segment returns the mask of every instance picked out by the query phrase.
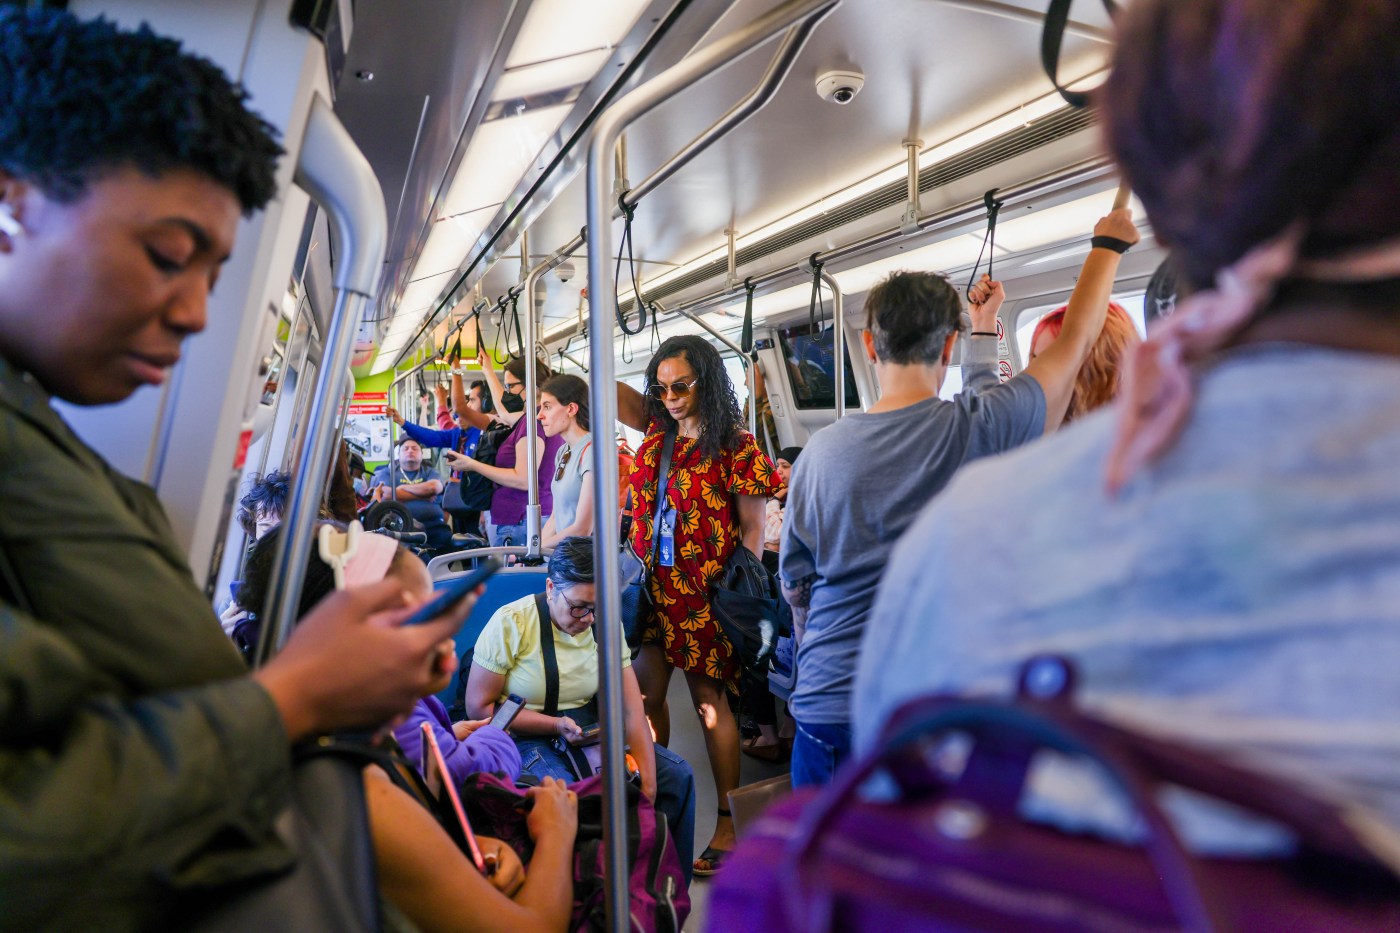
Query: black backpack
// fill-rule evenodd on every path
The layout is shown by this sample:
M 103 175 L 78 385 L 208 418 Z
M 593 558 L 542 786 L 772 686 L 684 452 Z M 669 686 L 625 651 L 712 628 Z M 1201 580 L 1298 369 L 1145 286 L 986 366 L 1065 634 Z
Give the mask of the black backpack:
M 463 475 L 461 483 L 462 510 L 483 511 L 491 508 L 491 500 L 497 484 L 476 472 L 470 472 Z M 481 433 L 474 457 L 479 462 L 494 466 L 499 449 L 514 429 L 512 425 L 493 420 Z

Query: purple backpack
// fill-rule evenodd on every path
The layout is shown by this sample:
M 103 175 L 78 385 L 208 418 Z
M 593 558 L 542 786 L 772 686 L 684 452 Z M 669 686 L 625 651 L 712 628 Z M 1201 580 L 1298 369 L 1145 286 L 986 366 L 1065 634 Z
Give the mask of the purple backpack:
M 720 933 L 840 930 L 867 933 L 920 930 L 960 933 L 1015 931 L 1022 933 L 1224 931 L 1400 931 L 1400 879 L 1357 839 L 1337 808 L 1271 779 L 1224 764 L 1201 751 L 1134 733 L 1075 712 L 1069 701 L 1074 671 L 1062 658 L 1037 658 L 1023 667 L 1019 699 L 1013 703 L 936 697 L 915 700 L 895 714 L 874 753 L 840 771 L 833 787 L 803 790 L 776 805 L 754 825 L 714 882 L 707 929 Z M 1128 793 L 1144 828 L 1141 848 L 1022 821 L 1015 811 L 1033 758 L 1042 748 L 1095 761 Z M 1155 802 L 1155 791 L 1166 784 L 1186 788 L 1264 816 L 1291 829 L 1300 843 L 1294 856 L 1276 859 L 1208 858 L 1188 854 Z M 961 773 L 947 774 L 946 761 L 932 754 L 934 739 L 960 733 L 972 739 Z M 897 791 L 892 800 L 868 801 L 857 792 L 878 771 L 888 775 Z
M 635 785 L 628 783 L 629 860 L 632 867 L 629 888 L 631 930 L 637 933 L 678 933 L 690 910 L 690 900 L 676 849 L 665 820 Z M 603 788 L 601 775 L 569 785 L 578 797 L 578 824 L 574 860 L 574 903 L 570 931 L 605 931 L 603 823 Z M 477 833 L 498 838 L 513 848 L 527 866 L 534 847 L 526 825 L 525 791 L 492 774 L 473 774 L 463 784 L 462 803 L 472 826 Z

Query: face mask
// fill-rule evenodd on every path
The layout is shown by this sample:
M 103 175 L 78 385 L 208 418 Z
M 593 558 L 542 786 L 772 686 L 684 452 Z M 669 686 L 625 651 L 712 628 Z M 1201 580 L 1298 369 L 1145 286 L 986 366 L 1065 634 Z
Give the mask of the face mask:
M 504 409 L 508 412 L 513 413 L 523 411 L 525 402 L 522 394 L 507 393 L 503 395 L 502 402 Z

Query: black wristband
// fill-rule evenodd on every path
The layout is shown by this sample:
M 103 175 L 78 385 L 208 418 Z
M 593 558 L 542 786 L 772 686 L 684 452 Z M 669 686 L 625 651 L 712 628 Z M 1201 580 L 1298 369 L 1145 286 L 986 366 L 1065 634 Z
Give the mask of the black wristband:
M 1097 235 L 1091 238 L 1091 248 L 1106 248 L 1121 254 L 1125 253 L 1130 249 L 1133 244 L 1118 238 L 1109 236 Z
M 985 336 L 996 337 L 1000 336 L 995 332 L 978 331 L 971 331 L 969 336 Z

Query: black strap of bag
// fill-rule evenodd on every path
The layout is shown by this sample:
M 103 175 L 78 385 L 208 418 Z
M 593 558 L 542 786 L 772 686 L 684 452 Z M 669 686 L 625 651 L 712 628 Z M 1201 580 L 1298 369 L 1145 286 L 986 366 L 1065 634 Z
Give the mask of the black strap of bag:
M 546 695 L 543 714 L 550 717 L 557 717 L 559 710 L 558 705 L 560 689 L 560 679 L 552 623 L 545 595 L 541 593 L 535 595 L 535 603 L 539 616 L 541 649 L 546 685 Z
M 654 511 L 651 538 L 650 558 L 648 562 L 648 568 L 655 569 L 659 548 L 659 530 L 662 514 L 665 507 L 669 481 L 669 474 L 678 430 L 673 426 L 667 430 L 663 441 L 658 470 L 657 498 Z

